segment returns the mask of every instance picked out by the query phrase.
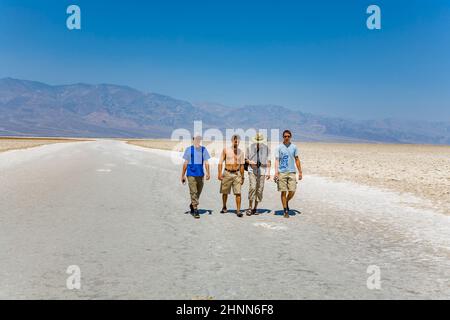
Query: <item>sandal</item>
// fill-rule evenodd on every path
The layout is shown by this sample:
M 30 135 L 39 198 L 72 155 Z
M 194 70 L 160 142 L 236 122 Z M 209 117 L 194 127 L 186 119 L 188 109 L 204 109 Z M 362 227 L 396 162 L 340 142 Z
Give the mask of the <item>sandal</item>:
M 223 207 L 221 211 L 219 212 L 223 214 L 228 212 L 226 207 Z

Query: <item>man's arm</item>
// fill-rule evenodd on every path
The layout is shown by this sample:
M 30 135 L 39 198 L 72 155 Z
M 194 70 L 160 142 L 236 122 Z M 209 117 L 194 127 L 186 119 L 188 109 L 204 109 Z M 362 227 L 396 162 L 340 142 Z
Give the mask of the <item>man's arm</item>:
M 221 180 L 223 179 L 222 175 L 223 169 L 223 163 L 225 160 L 225 149 L 223 149 L 219 160 L 218 167 L 218 179 Z
M 274 178 L 275 180 L 278 179 L 279 175 L 279 148 L 278 146 L 275 150 L 274 157 L 275 155 L 275 160 L 274 171 L 275 169 Z
M 296 166 L 298 171 L 298 179 L 301 180 L 302 180 L 302 171 L 301 164 L 300 160 L 298 156 L 296 156 L 295 159 Z
M 255 161 L 249 159 L 251 158 L 255 158 L 255 153 L 251 154 L 251 147 L 252 146 L 248 147 L 248 151 L 246 156 L 246 160 L 248 164 L 253 166 L 257 164 Z
M 271 162 L 270 158 L 271 156 L 270 149 L 271 148 L 267 147 L 266 152 L 266 160 L 267 164 L 266 165 L 266 179 L 269 180 L 271 176 Z
M 210 168 L 209 161 L 207 160 L 205 161 L 206 175 L 206 180 L 209 180 L 210 178 Z
M 268 160 L 267 163 L 267 168 L 266 171 L 267 169 L 266 177 L 267 175 L 266 179 L 269 180 L 271 176 L 271 160 Z
M 242 157 L 242 160 L 240 164 L 239 171 L 240 169 L 241 179 L 241 184 L 245 183 L 244 182 L 244 177 L 245 179 L 244 175 L 245 173 L 244 166 L 243 162 L 245 161 L 244 157 Z
M 184 183 L 186 179 L 186 176 L 185 178 L 187 168 L 188 162 L 186 159 L 183 164 L 181 178 L 181 182 Z
M 249 148 L 247 147 L 244 157 L 245 164 L 249 164 Z
M 279 159 L 277 158 L 275 158 L 275 171 L 274 178 L 278 178 L 279 174 Z

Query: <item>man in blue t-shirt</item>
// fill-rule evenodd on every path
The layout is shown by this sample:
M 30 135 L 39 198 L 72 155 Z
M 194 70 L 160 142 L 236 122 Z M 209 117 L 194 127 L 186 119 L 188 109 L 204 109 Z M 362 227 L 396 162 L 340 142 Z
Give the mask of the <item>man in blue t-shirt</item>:
M 200 218 L 198 208 L 199 202 L 199 198 L 203 188 L 205 175 L 203 166 L 206 170 L 206 180 L 210 180 L 210 173 L 209 162 L 210 156 L 206 148 L 200 144 L 201 142 L 201 135 L 196 135 L 193 139 L 193 145 L 186 149 L 183 156 L 184 161 L 182 170 L 181 181 L 185 185 L 187 175 L 187 179 L 189 187 L 191 200 L 190 209 L 191 214 L 197 219 Z
M 298 171 L 298 179 L 302 180 L 302 170 L 297 148 L 291 141 L 292 133 L 288 130 L 283 131 L 283 144 L 279 145 L 275 153 L 275 174 L 274 178 L 278 185 L 278 189 L 281 193 L 281 199 L 285 218 L 289 218 L 289 202 L 294 196 L 296 189 L 297 182 L 296 175 L 296 167 Z

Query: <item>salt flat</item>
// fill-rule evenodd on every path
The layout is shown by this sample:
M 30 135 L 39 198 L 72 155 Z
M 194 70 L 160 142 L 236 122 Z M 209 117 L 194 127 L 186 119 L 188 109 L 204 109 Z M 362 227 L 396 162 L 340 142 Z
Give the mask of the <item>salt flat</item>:
M 0 137 L 0 152 L 3 152 L 11 150 L 24 149 L 40 146 L 48 144 L 59 143 L 64 142 L 77 141 L 80 139 L 56 138 L 32 138 L 10 137 Z
M 273 182 L 267 182 L 264 200 L 260 208 L 267 211 L 259 216 L 238 218 L 232 213 L 222 215 L 216 168 L 201 197 L 201 208 L 205 210 L 198 221 L 185 212 L 189 203 L 187 186 L 179 184 L 180 166 L 171 162 L 171 152 L 138 147 L 119 141 L 100 140 L 50 145 L 0 154 L 0 270 L 0 299 L 57 298 L 102 299 L 106 298 L 171 299 L 225 298 L 236 299 L 317 299 L 450 298 L 450 217 L 427 205 L 425 199 L 410 193 L 401 193 L 307 173 L 291 206 L 301 212 L 288 219 L 273 214 L 279 209 L 279 195 Z M 81 290 L 66 289 L 66 269 L 71 264 L 81 268 Z M 381 271 L 381 290 L 369 290 L 366 285 L 369 265 L 377 265 Z M 246 199 L 247 187 L 245 183 L 243 194 Z
M 416 204 L 450 215 L 450 146 L 421 145 L 405 144 L 385 144 L 337 143 L 323 143 L 301 142 L 293 141 L 298 147 L 303 166 L 303 170 L 306 175 L 318 175 L 331 178 L 336 181 L 353 182 L 403 193 L 410 193 L 425 200 Z M 186 141 L 180 142 L 160 139 L 156 140 L 129 140 L 129 143 L 145 147 L 178 151 L 182 150 L 190 143 Z M 223 143 L 206 143 L 212 154 L 218 157 L 223 147 Z M 277 143 L 271 143 L 271 150 L 275 150 Z M 273 155 L 272 153 L 272 163 L 274 163 Z

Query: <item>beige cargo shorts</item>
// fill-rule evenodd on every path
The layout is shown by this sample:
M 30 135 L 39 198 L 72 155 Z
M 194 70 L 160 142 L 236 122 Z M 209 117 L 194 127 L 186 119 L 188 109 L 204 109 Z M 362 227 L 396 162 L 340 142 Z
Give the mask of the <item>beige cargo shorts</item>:
M 292 192 L 296 191 L 297 183 L 296 173 L 294 172 L 287 172 L 283 173 L 279 173 L 278 186 L 278 191 L 283 192 Z
M 241 194 L 241 183 L 242 179 L 240 174 L 239 172 L 233 173 L 229 172 L 225 170 L 223 174 L 223 178 L 221 182 L 220 191 L 221 194 L 230 194 L 231 190 L 232 188 L 233 190 L 233 194 L 236 195 Z

